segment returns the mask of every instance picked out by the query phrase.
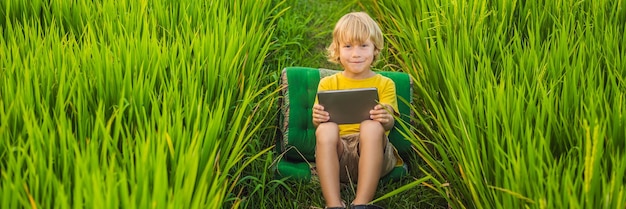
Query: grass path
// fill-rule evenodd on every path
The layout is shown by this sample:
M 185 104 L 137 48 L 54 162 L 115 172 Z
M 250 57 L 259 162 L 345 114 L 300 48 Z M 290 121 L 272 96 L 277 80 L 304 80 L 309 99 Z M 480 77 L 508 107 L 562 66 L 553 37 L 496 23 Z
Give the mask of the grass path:
M 338 68 L 338 66 L 330 63 L 326 60 L 325 53 L 325 49 L 333 35 L 331 35 L 335 22 L 345 13 L 356 9 L 355 4 L 347 1 L 342 1 L 322 0 L 318 1 L 310 0 L 305 0 L 301 1 L 287 1 L 285 6 L 290 8 L 282 19 L 278 22 L 277 41 L 284 49 L 276 52 L 281 55 L 280 59 L 285 59 L 284 66 L 312 66 L 330 68 Z

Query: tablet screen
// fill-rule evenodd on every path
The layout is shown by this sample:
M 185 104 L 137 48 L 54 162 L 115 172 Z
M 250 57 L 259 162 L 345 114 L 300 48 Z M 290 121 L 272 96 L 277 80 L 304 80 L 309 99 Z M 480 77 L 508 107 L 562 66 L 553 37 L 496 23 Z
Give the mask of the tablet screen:
M 338 124 L 347 124 L 360 123 L 365 120 L 369 120 L 370 116 L 369 111 L 373 109 L 378 103 L 378 92 L 376 88 L 358 88 L 354 89 L 321 91 L 317 93 L 319 105 L 324 106 L 325 111 L 329 112 L 330 116 L 330 122 L 334 122 Z

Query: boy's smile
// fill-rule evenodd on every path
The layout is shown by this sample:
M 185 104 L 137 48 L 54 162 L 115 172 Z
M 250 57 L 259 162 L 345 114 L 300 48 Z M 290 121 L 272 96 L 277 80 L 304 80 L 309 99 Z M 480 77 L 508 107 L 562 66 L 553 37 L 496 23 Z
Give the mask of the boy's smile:
M 360 79 L 369 78 L 375 74 L 369 69 L 373 61 L 375 47 L 371 40 L 369 39 L 362 43 L 341 43 L 339 52 L 341 65 L 343 66 L 344 70 L 343 74 L 347 77 L 355 79 Z

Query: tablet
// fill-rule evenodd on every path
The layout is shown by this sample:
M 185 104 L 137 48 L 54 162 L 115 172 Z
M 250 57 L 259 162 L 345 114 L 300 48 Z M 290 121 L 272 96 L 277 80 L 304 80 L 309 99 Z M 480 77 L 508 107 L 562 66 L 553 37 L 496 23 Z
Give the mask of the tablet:
M 378 92 L 376 88 L 357 88 L 355 89 L 335 90 L 321 91 L 317 93 L 318 103 L 324 107 L 324 110 L 328 112 L 330 116 L 330 122 L 334 122 L 338 124 L 346 124 L 361 123 L 362 121 L 371 119 L 369 111 L 373 109 L 378 103 Z

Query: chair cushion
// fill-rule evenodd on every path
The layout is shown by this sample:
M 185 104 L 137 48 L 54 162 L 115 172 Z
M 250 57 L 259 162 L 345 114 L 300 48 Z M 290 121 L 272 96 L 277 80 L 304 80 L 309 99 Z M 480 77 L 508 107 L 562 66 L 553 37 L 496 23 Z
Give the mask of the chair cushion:
M 315 166 L 314 163 L 302 162 L 296 162 L 287 160 L 283 158 L 279 160 L 276 166 L 277 171 L 276 176 L 278 178 L 288 177 L 292 180 L 298 180 L 308 182 L 319 177 L 312 175 L 313 170 L 315 170 Z M 406 163 L 399 166 L 397 166 L 387 174 L 381 177 L 380 182 L 383 183 L 399 179 L 407 175 L 408 171 Z
M 282 70 L 281 78 L 280 121 L 281 136 L 277 141 L 277 150 L 282 156 L 277 166 L 278 170 L 278 176 L 291 176 L 297 179 L 310 179 L 311 173 L 312 163 L 315 159 L 315 128 L 311 120 L 312 110 L 312 106 L 315 100 L 318 85 L 321 78 L 340 72 L 336 70 L 311 68 L 305 67 L 289 67 Z M 396 91 L 398 98 L 398 110 L 400 114 L 400 119 L 404 121 L 410 122 L 411 112 L 412 81 L 408 74 L 400 72 L 377 71 L 377 73 L 392 79 L 396 86 Z M 412 151 L 410 142 L 406 140 L 398 130 L 399 124 L 397 121 L 394 128 L 390 132 L 389 137 L 390 141 L 401 156 Z M 403 163 L 396 166 L 392 172 L 380 180 L 399 178 L 407 173 L 406 163 Z

